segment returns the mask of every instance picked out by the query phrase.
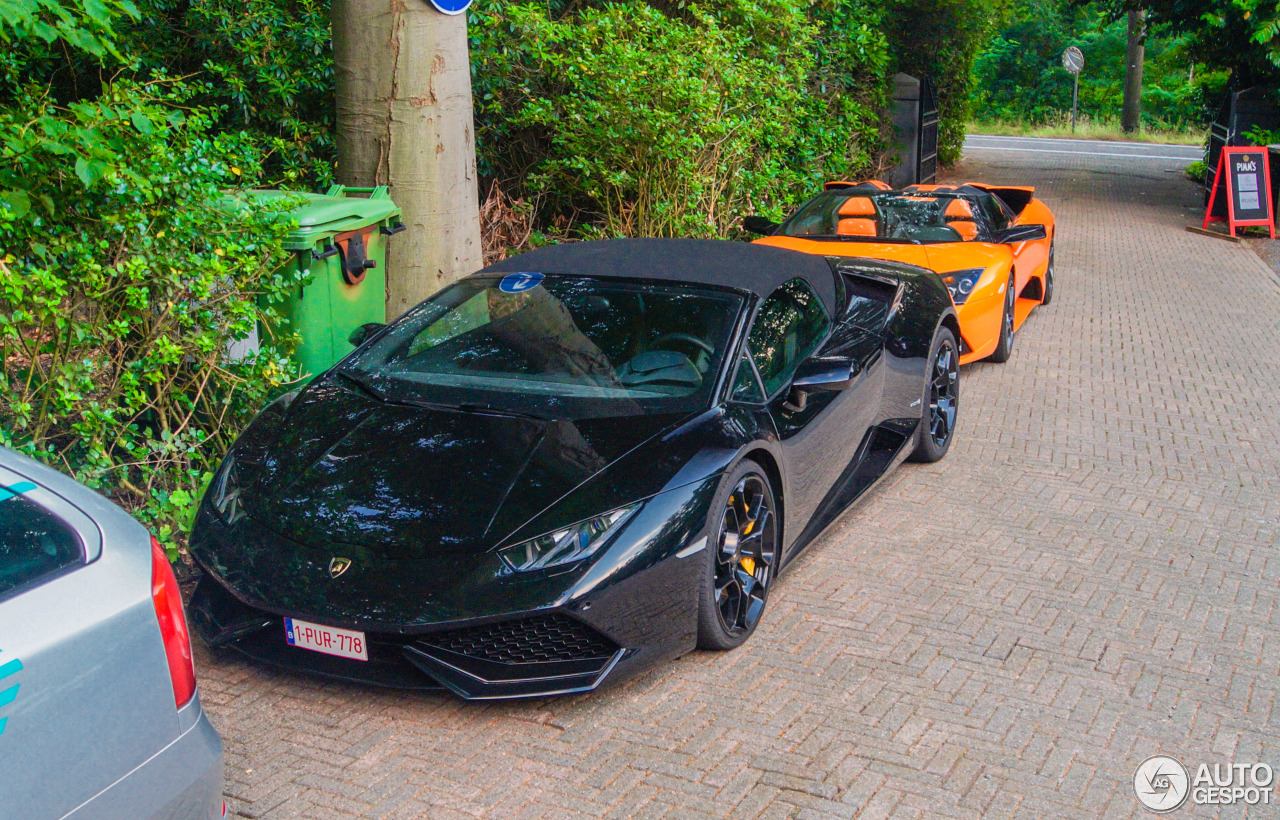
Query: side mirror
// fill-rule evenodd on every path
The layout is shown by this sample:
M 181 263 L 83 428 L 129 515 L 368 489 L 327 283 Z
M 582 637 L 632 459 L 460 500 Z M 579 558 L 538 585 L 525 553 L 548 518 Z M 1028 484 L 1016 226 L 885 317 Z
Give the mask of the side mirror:
M 1017 225 L 994 232 L 991 241 L 998 244 L 1011 244 L 1029 241 L 1045 239 L 1048 235 L 1045 226 L 1041 224 L 1032 224 L 1030 225 Z
M 380 330 L 385 327 L 384 323 L 371 322 L 363 324 L 352 331 L 348 338 L 349 343 L 354 347 L 358 347 Z
M 743 229 L 749 232 L 765 236 L 772 235 L 780 225 L 762 216 L 747 216 L 742 218 L 742 225 Z
M 801 362 L 791 383 L 789 397 L 782 407 L 793 412 L 803 411 L 806 407 L 808 394 L 816 391 L 837 392 L 850 388 L 858 376 L 856 363 L 848 357 L 814 357 Z

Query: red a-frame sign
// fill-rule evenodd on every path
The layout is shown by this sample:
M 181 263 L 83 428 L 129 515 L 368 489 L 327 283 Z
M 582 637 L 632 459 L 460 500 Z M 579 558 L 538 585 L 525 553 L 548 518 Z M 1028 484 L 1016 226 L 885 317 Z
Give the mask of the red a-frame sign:
M 1224 147 L 1221 151 L 1202 228 L 1207 230 L 1211 221 L 1227 221 L 1229 235 L 1234 237 L 1239 226 L 1267 226 L 1271 238 L 1275 240 L 1275 230 L 1268 153 L 1267 148 L 1249 147 Z M 1214 205 L 1220 186 L 1226 199 L 1227 217 L 1213 216 Z

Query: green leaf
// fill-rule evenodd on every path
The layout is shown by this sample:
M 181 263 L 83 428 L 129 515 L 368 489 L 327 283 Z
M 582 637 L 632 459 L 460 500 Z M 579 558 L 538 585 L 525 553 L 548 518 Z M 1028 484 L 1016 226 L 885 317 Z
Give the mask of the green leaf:
M 138 131 L 145 135 L 150 135 L 155 131 L 151 121 L 147 115 L 140 111 L 134 110 L 130 116 L 133 124 Z
M 75 164 L 75 172 L 77 176 L 85 186 L 86 188 L 92 186 L 93 178 L 91 177 L 89 161 L 82 157 L 77 157 Z
M 27 192 L 19 190 L 14 191 L 0 191 L 0 201 L 6 205 L 14 218 L 21 218 L 27 214 L 30 210 L 30 200 Z

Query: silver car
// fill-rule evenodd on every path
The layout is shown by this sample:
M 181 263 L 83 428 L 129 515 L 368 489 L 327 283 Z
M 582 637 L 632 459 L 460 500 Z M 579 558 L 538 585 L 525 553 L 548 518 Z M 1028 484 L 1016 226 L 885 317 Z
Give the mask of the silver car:
M 223 818 L 221 740 L 204 713 L 197 694 L 191 650 L 179 589 L 163 552 L 140 524 L 104 498 L 50 469 L 0 447 L 0 762 L 0 816 L 28 820 L 44 818 L 201 818 Z

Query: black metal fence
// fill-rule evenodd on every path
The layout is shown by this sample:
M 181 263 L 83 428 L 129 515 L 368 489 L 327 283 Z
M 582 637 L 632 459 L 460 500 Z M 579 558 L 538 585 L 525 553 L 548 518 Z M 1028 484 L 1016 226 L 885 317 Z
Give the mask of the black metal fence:
M 1280 109 L 1275 89 L 1257 86 L 1244 89 L 1230 91 L 1226 94 L 1210 127 L 1206 147 L 1206 171 L 1204 181 L 1204 203 L 1208 203 L 1220 154 L 1224 147 L 1253 144 L 1244 134 L 1256 128 L 1272 131 L 1280 129 Z M 1226 214 L 1225 197 L 1219 196 L 1214 202 L 1214 215 L 1223 218 Z

